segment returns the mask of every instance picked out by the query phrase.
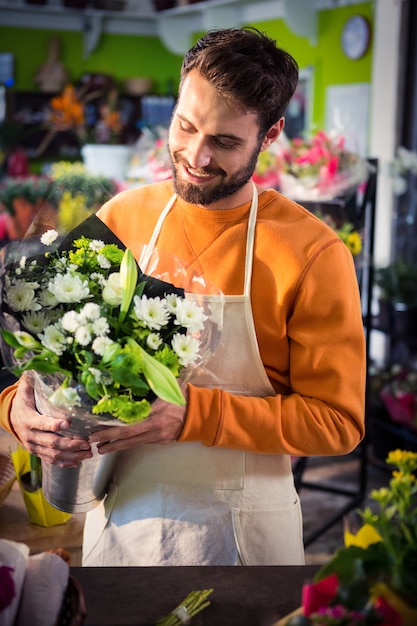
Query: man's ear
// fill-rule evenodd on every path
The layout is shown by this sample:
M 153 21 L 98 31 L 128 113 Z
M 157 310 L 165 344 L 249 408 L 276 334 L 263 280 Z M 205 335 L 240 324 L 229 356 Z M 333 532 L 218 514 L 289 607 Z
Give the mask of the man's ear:
M 278 138 L 282 131 L 284 127 L 285 123 L 285 117 L 281 117 L 277 122 L 272 125 L 265 136 L 260 148 L 260 151 L 264 151 Z

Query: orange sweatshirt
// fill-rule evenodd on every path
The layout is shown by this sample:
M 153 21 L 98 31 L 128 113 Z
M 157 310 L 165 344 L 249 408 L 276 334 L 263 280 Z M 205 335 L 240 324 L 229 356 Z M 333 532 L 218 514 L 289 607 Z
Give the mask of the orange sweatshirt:
M 347 453 L 356 447 L 364 434 L 365 342 L 358 285 L 351 252 L 330 228 L 304 208 L 273 190 L 267 190 L 260 194 L 255 239 L 251 300 L 260 356 L 277 395 L 266 398 L 239 396 L 217 389 L 198 388 L 190 384 L 187 416 L 179 441 L 200 441 L 203 445 L 242 449 L 255 452 L 301 455 L 326 455 Z M 207 283 L 214 285 L 226 295 L 243 294 L 246 233 L 250 204 L 227 210 L 208 210 L 177 199 L 166 219 L 156 244 L 158 255 L 157 270 L 148 272 L 158 275 L 171 271 L 175 256 L 182 265 L 204 276 Z M 137 257 L 150 238 L 158 217 L 172 194 L 172 181 L 165 181 L 120 193 L 100 209 L 98 215 Z M 0 417 L 3 425 L 10 430 L 8 413 L 14 390 L 14 385 L 2 392 Z

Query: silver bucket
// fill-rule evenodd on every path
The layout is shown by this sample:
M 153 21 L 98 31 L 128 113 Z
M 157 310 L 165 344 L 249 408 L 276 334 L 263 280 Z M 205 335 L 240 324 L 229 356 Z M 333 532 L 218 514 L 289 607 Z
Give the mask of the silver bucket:
M 42 491 L 47 501 L 57 509 L 70 513 L 82 513 L 90 510 L 97 506 L 107 493 L 107 488 L 117 461 L 118 456 L 117 452 L 100 455 L 95 444 L 92 448 L 93 457 L 80 461 L 77 468 L 63 468 L 42 460 Z M 33 372 L 33 377 L 36 408 L 41 413 L 60 420 L 65 418 L 71 421 L 70 429 L 58 434 L 64 436 L 83 439 L 87 440 L 91 433 L 116 425 L 120 426 L 121 422 L 111 417 L 103 419 L 99 419 L 84 409 L 73 407 L 65 410 L 50 403 L 48 397 L 59 384 L 55 377 L 45 376 Z
M 105 455 L 100 455 L 93 449 L 93 457 L 80 462 L 77 468 L 62 468 L 42 460 L 42 491 L 47 501 L 57 509 L 70 513 L 81 513 L 89 511 L 99 504 L 106 494 L 108 484 L 113 472 L 117 459 L 117 453 L 109 453 Z

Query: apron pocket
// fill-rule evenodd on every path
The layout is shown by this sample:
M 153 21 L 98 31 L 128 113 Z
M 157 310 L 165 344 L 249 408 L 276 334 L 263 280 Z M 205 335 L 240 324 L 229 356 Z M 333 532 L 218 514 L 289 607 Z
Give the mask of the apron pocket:
M 251 510 L 233 509 L 232 516 L 235 538 L 243 565 L 304 565 L 304 554 L 302 520 L 300 503 L 298 497 L 291 507 L 278 510 Z

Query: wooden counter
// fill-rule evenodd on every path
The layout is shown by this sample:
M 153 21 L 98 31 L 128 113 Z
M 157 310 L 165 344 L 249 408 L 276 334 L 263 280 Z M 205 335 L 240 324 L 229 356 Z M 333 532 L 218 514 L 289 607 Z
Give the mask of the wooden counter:
M 0 508 L 0 537 L 28 544 L 31 553 L 35 554 L 49 549 L 59 547 L 67 549 L 71 554 L 71 564 L 75 566 L 81 565 L 81 555 L 82 537 L 85 514 L 74 514 L 68 522 L 59 526 L 45 527 L 30 523 L 17 479 L 11 491 Z M 14 439 L 7 433 L 0 429 L 0 451 L 8 453 L 10 446 L 14 444 Z

